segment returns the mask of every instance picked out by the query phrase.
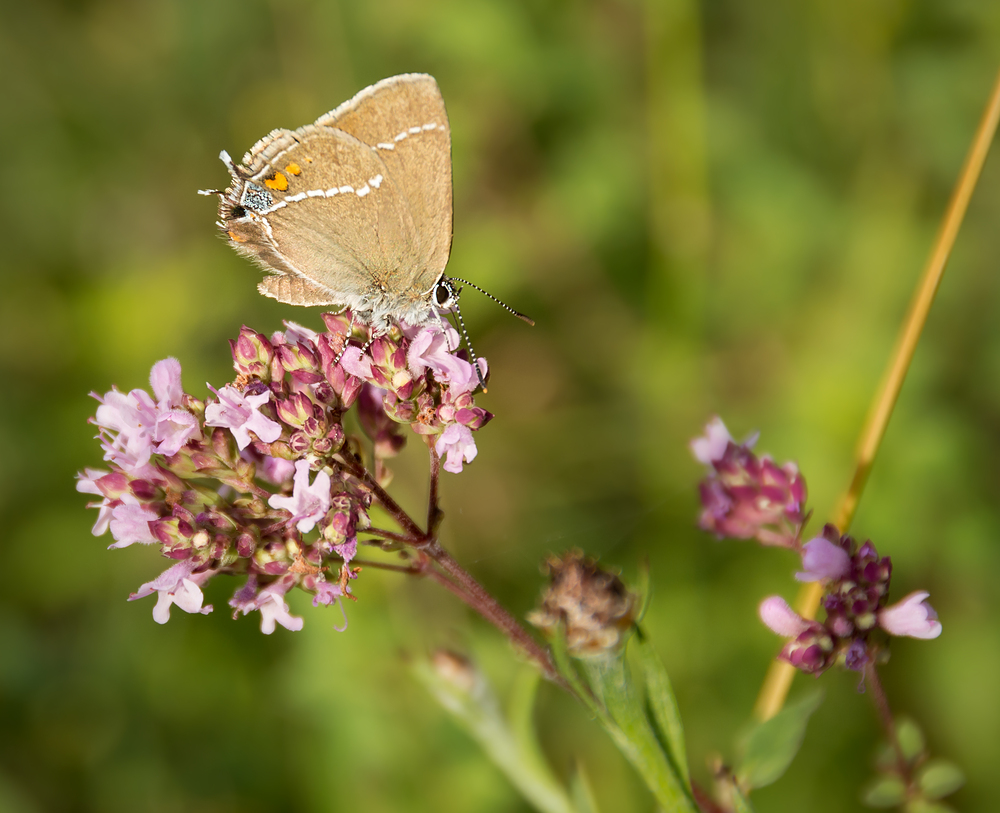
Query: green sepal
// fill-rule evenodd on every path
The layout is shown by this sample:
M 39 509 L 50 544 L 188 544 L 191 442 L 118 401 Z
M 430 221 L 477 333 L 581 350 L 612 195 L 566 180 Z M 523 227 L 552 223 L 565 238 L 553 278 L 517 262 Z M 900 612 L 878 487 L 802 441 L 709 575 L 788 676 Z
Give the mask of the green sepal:
M 816 690 L 801 697 L 796 701 L 788 705 L 772 718 L 754 726 L 744 740 L 741 758 L 735 771 L 739 784 L 746 788 L 759 788 L 771 784 L 784 774 L 801 746 L 809 718 L 822 702 L 823 694 L 821 690 Z

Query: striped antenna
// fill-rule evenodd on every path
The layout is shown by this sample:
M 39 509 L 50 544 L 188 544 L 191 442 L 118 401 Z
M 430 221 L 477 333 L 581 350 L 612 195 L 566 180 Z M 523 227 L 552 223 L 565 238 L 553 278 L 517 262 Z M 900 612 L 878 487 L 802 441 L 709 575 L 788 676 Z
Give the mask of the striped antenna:
M 531 318 L 515 310 L 499 299 L 478 286 L 463 279 L 455 277 L 449 277 L 448 279 L 462 283 L 475 289 L 489 298 L 513 315 L 533 326 L 536 323 Z M 468 338 L 466 335 L 466 340 L 468 344 Z
M 483 394 L 488 392 L 482 373 L 481 369 L 478 364 L 478 358 L 472 344 L 458 305 L 458 296 L 460 290 L 455 293 L 455 301 L 451 309 L 457 317 L 461 332 L 472 357 L 472 363 L 478 378 Z

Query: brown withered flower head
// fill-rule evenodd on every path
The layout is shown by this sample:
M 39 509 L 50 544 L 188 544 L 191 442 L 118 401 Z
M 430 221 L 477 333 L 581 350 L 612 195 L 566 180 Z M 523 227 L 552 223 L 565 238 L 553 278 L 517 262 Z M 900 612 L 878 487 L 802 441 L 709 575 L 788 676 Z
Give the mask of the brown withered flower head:
M 581 551 L 575 550 L 559 556 L 551 555 L 544 564 L 544 570 L 552 581 L 543 594 L 540 607 L 529 614 L 528 620 L 551 638 L 560 624 L 564 623 L 568 651 L 577 658 L 606 654 L 618 649 L 625 641 L 634 623 L 637 604 L 636 597 L 630 593 L 617 575 L 600 567 L 595 560 L 585 557 Z

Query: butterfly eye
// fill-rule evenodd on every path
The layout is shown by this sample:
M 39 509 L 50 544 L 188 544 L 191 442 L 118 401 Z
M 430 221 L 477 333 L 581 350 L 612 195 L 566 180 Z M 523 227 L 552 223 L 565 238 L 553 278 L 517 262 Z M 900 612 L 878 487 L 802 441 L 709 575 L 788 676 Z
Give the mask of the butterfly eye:
M 434 299 L 437 306 L 443 309 L 447 309 L 453 306 L 457 301 L 457 297 L 454 290 L 449 281 L 441 279 L 436 285 L 434 291 Z

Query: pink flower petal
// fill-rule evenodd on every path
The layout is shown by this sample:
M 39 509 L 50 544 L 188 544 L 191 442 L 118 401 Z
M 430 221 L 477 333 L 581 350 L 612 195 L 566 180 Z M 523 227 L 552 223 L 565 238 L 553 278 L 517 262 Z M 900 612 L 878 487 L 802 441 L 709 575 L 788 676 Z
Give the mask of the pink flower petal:
M 759 615 L 762 621 L 773 631 L 777 634 L 787 638 L 795 638 L 810 627 L 810 623 L 800 616 L 779 596 L 771 596 L 762 601 L 759 607 Z
M 880 626 L 892 635 L 913 637 L 920 639 L 935 639 L 942 633 L 942 627 L 933 608 L 926 601 L 930 594 L 925 591 L 915 591 L 893 605 L 884 608 L 878 612 L 878 621 Z

